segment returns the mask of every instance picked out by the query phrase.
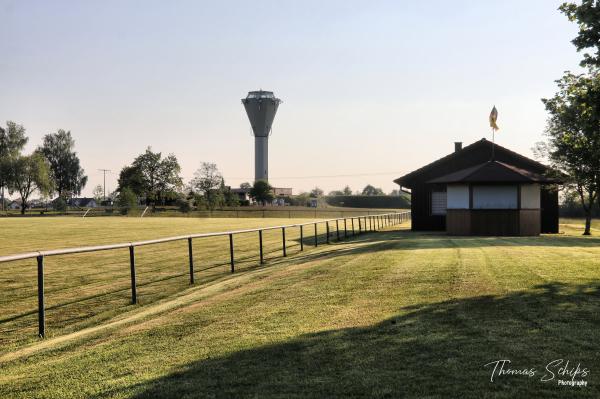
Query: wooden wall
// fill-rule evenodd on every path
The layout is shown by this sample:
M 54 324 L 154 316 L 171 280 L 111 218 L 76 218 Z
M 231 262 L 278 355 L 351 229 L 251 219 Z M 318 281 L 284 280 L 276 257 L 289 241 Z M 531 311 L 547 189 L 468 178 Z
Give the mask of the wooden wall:
M 541 190 L 541 233 L 550 233 L 555 234 L 559 232 L 559 213 L 558 194 L 558 190 L 556 186 L 543 186 Z
M 431 191 L 434 186 L 425 184 L 418 184 L 413 187 L 411 193 L 411 216 L 412 230 L 417 231 L 444 231 L 446 228 L 446 216 L 442 215 L 431 215 Z
M 540 234 L 541 230 L 540 209 L 521 209 L 519 217 L 520 221 L 520 236 L 534 236 Z
M 468 209 L 447 209 L 447 226 L 446 230 L 449 235 L 471 235 L 471 211 Z
M 471 235 L 490 236 L 518 236 L 520 228 L 519 223 L 519 210 L 496 210 L 486 209 L 484 210 L 471 210 Z
M 508 210 L 491 210 L 487 209 L 483 210 L 475 209 L 471 210 L 465 209 L 449 209 L 447 215 L 447 233 L 450 235 L 468 235 L 491 236 L 530 236 L 539 235 L 541 229 L 540 214 L 540 210 L 536 209 Z

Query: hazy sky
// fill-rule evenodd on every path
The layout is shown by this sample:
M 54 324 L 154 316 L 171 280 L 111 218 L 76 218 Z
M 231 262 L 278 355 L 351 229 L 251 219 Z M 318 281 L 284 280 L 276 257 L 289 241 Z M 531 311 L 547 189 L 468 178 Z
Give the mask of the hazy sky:
M 467 144 L 490 135 L 487 118 L 494 103 L 499 111 L 497 142 L 527 156 L 543 134 L 546 115 L 540 99 L 555 93 L 555 81 L 565 69 L 576 70 L 580 57 L 570 42 L 577 28 L 556 10 L 561 1 L 544 0 L 484 1 L 188 1 L 0 1 L 0 121 L 12 120 L 25 126 L 30 137 L 29 152 L 41 143 L 42 136 L 61 128 L 71 131 L 76 141 L 76 149 L 89 178 L 86 195 L 103 179 L 99 167 L 113 170 L 107 178 L 107 189 L 114 190 L 119 170 L 148 147 L 178 156 L 186 183 L 203 160 L 216 163 L 231 186 L 253 179 L 253 136 L 240 100 L 252 89 L 272 90 L 283 101 L 274 122 L 270 145 L 270 181 L 275 186 L 292 186 L 296 192 L 319 186 L 327 191 L 350 185 L 354 191 L 370 183 L 388 192 L 397 186 L 391 180 L 452 151 L 454 140 Z

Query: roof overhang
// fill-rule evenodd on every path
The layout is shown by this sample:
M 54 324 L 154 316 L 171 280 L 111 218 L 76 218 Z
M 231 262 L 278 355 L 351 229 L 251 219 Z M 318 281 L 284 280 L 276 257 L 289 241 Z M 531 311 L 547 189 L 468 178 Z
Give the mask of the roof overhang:
M 542 175 L 502 162 L 493 160 L 436 178 L 430 180 L 425 183 L 432 184 L 449 184 L 472 183 L 501 183 L 560 184 L 559 180 L 555 178 Z

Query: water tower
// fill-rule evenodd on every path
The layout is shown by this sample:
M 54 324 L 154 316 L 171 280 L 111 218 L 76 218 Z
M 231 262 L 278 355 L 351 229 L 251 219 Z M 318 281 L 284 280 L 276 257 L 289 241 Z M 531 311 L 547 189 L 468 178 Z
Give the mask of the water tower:
M 279 105 L 281 100 L 275 97 L 273 92 L 260 90 L 249 92 L 246 98 L 241 100 L 244 106 L 252 127 L 255 138 L 255 181 L 262 180 L 268 181 L 268 138 L 271 134 L 272 124 Z

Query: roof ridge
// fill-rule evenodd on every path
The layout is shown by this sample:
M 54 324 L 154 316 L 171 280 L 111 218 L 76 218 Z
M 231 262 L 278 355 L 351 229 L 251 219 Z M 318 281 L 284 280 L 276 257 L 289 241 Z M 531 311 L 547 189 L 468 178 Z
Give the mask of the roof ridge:
M 466 146 L 460 150 L 452 152 L 434 161 L 393 180 L 395 183 L 400 184 L 398 181 L 422 172 L 444 161 L 446 161 L 461 154 L 477 145 L 484 145 L 488 143 L 496 147 L 496 149 L 500 149 L 529 164 L 537 166 L 538 168 L 547 170 L 551 168 L 537 161 L 520 154 L 507 148 L 488 140 L 485 137 Z
M 408 173 L 394 180 L 394 182 L 403 178 L 410 175 L 415 174 L 424 170 L 430 167 L 439 162 L 446 160 L 459 154 L 465 151 L 482 142 L 487 141 L 485 138 L 483 138 L 470 144 L 464 147 L 457 151 L 452 152 L 438 159 Z

